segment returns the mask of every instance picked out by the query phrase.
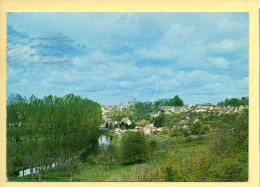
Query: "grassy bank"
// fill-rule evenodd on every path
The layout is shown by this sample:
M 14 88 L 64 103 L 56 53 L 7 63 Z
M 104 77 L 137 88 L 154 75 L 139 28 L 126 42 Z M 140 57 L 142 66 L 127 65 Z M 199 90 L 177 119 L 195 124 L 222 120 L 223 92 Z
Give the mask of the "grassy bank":
M 129 165 L 124 165 L 119 153 L 114 162 L 110 166 L 108 170 L 100 158 L 100 155 L 94 156 L 90 156 L 87 162 L 78 165 L 76 174 L 72 177 L 72 181 L 247 181 L 247 153 L 245 152 L 224 154 L 222 155 L 211 154 L 208 149 L 209 135 L 200 136 L 196 135 L 187 137 L 171 137 L 166 134 L 159 134 L 153 136 L 158 145 L 153 159 L 149 159 L 144 163 Z M 57 169 L 53 169 L 43 173 L 42 178 L 43 181 L 69 181 L 69 177 L 64 173 Z M 26 176 L 19 178 L 15 178 L 14 181 L 38 181 L 38 176 Z M 117 146 L 116 147 L 120 148 L 120 139 L 115 135 L 111 143 Z M 167 141 L 171 142 L 172 145 L 165 154 L 165 150 L 162 145 Z

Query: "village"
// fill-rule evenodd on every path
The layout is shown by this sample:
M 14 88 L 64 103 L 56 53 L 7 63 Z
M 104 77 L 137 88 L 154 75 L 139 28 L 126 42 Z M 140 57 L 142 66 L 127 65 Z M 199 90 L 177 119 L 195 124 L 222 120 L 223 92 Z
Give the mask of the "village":
M 167 116 L 174 115 L 178 115 L 182 114 L 180 118 L 176 118 L 179 120 L 171 127 L 187 129 L 188 128 L 187 124 L 189 123 L 193 124 L 199 121 L 198 117 L 190 117 L 189 113 L 195 113 L 202 116 L 202 118 L 206 118 L 210 115 L 219 116 L 226 113 L 239 113 L 245 108 L 249 107 L 241 105 L 239 107 L 229 106 L 223 106 L 213 105 L 209 103 L 205 103 L 201 104 L 194 104 L 181 106 L 177 107 L 171 106 L 158 106 L 159 111 L 149 113 L 151 119 L 155 119 L 162 115 L 169 115 Z M 102 112 L 102 116 L 104 123 L 100 125 L 100 129 L 114 133 L 120 137 L 126 132 L 131 131 L 143 131 L 147 135 L 151 135 L 155 132 L 160 132 L 164 130 L 169 130 L 169 126 L 156 127 L 153 122 L 144 120 L 139 120 L 138 122 L 131 120 L 128 116 L 123 118 L 119 121 L 113 120 L 106 115 L 113 111 L 119 111 L 123 112 L 128 110 L 130 106 L 128 105 L 101 105 Z M 128 128 L 134 123 L 136 124 L 134 128 Z M 125 124 L 122 128 L 120 124 Z M 107 127 L 109 123 L 109 128 Z

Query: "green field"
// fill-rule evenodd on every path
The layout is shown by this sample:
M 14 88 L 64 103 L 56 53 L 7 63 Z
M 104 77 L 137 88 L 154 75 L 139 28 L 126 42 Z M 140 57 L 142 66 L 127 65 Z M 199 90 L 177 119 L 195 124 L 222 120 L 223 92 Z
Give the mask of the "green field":
M 230 153 L 221 155 L 211 154 L 208 149 L 209 135 L 184 137 L 170 137 L 166 134 L 162 135 L 159 133 L 153 137 L 157 142 L 159 146 L 154 155 L 154 160 L 150 159 L 144 163 L 129 165 L 124 165 L 119 155 L 107 170 L 99 155 L 94 156 L 85 163 L 81 163 L 77 168 L 76 174 L 72 177 L 72 181 L 247 181 L 248 177 L 247 153 Z M 42 181 L 69 181 L 69 177 L 58 169 L 50 169 L 52 170 L 45 171 L 42 176 Z M 160 145 L 167 140 L 171 140 L 174 142 L 174 146 L 168 150 L 167 154 L 165 154 L 163 149 Z M 38 181 L 38 176 L 28 176 L 13 179 L 15 181 Z M 118 146 L 119 143 L 116 136 L 111 143 Z

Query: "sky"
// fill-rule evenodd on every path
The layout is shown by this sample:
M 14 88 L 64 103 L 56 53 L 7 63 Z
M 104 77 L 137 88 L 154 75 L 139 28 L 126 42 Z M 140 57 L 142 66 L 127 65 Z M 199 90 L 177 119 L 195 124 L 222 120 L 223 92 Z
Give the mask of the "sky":
M 102 104 L 126 104 L 134 98 L 139 101 L 153 101 L 163 98 L 171 98 L 177 94 L 186 104 L 194 104 L 208 102 L 215 104 L 227 98 L 248 96 L 248 71 L 249 67 L 248 58 L 248 13 L 126 13 L 102 13 L 93 12 L 89 13 L 8 13 L 7 20 L 7 96 L 17 93 L 28 98 L 33 95 L 41 98 L 49 94 L 61 96 L 71 93 L 94 100 Z

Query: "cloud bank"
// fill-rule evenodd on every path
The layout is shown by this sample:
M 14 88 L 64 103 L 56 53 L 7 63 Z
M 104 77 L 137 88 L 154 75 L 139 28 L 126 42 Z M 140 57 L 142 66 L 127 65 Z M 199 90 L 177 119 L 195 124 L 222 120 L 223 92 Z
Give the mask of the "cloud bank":
M 7 95 L 18 93 L 28 97 L 33 94 L 39 97 L 50 94 L 62 96 L 68 93 L 72 93 L 95 100 L 103 104 L 113 104 L 126 103 L 133 97 L 141 101 L 152 101 L 162 98 L 170 98 L 177 94 L 188 104 L 207 102 L 216 103 L 228 97 L 237 97 L 248 96 L 248 13 L 8 13 L 8 33 L 7 60 L 8 66 L 7 89 Z

